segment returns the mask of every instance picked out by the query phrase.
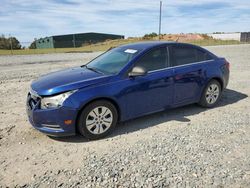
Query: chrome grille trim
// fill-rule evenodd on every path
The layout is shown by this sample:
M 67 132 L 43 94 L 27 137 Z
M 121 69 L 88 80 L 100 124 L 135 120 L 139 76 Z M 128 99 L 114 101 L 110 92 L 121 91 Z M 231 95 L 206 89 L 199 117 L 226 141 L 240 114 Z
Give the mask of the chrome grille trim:
M 62 128 L 58 125 L 45 124 L 41 124 L 41 126 L 47 128 L 57 130 L 62 130 Z

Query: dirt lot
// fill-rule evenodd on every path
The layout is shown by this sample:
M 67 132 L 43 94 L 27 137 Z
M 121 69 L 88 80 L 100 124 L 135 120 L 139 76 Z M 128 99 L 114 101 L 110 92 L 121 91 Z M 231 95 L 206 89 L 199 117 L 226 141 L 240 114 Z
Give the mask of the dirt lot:
M 99 53 L 85 53 L 15 56 L 0 56 L 0 187 L 10 186 L 37 187 L 115 187 L 217 187 L 250 187 L 250 102 L 249 98 L 250 92 L 250 45 L 219 46 L 207 48 L 218 55 L 226 57 L 231 64 L 231 75 L 228 89 L 224 92 L 223 97 L 218 107 L 211 109 L 205 109 L 192 105 L 155 114 L 120 124 L 109 138 L 96 141 L 89 141 L 79 136 L 62 138 L 51 138 L 40 133 L 32 128 L 27 119 L 25 109 L 25 100 L 31 81 L 43 74 L 63 68 L 81 65 Z

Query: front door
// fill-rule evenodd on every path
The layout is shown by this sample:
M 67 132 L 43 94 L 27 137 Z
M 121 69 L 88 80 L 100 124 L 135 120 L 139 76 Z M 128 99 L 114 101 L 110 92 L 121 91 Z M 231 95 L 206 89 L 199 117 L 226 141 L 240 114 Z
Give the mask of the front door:
M 125 90 L 126 90 L 123 98 L 126 103 L 127 115 L 126 119 L 162 110 L 172 105 L 173 101 L 173 70 L 170 68 L 168 68 L 169 61 L 167 49 L 165 46 L 160 48 L 154 49 L 149 52 L 142 57 L 136 62 L 134 66 L 141 66 L 145 68 L 148 72 L 145 76 L 131 77 L 126 78 L 124 81 L 127 86 Z

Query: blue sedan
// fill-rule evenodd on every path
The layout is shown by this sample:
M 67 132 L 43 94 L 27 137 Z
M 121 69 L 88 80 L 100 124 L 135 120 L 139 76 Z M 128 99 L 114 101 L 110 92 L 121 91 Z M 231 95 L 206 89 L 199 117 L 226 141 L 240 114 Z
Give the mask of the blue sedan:
M 52 73 L 41 77 L 32 83 L 27 99 L 27 113 L 31 124 L 38 130 L 48 135 L 57 136 L 73 135 L 78 133 L 90 139 L 98 139 L 107 135 L 113 130 L 117 123 L 149 114 L 193 103 L 197 103 L 204 107 L 214 107 L 218 102 L 221 96 L 222 91 L 226 88 L 229 78 L 229 64 L 224 58 L 218 57 L 210 52 L 200 47 L 189 44 L 170 42 L 144 42 L 125 45 L 110 50 L 97 57 L 85 65 Z

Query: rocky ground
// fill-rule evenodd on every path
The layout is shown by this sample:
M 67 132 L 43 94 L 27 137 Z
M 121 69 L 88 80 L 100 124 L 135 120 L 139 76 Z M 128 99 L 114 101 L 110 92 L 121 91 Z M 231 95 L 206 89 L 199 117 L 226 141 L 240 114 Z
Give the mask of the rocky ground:
M 89 141 L 80 136 L 60 138 L 51 138 L 40 133 L 32 128 L 27 119 L 25 109 L 25 102 L 30 83 L 39 76 L 46 73 L 64 68 L 82 65 L 90 59 L 98 55 L 100 53 L 86 53 L 12 56 L 0 56 L 0 187 L 117 187 L 250 187 L 250 102 L 249 98 L 250 92 L 250 45 L 225 46 L 207 47 L 218 55 L 226 57 L 231 64 L 231 76 L 228 88 L 224 93 L 221 101 L 217 107 L 212 109 L 205 109 L 195 105 L 191 105 L 151 115 L 134 120 L 119 124 L 113 134 L 107 138 L 95 141 Z

